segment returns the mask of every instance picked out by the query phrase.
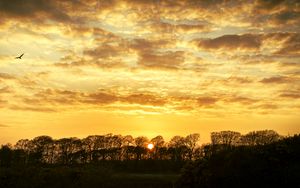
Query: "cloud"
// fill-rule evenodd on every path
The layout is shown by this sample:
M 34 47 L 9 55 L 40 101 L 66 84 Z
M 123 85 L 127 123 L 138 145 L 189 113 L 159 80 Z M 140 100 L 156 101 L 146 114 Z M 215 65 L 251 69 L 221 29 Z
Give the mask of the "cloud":
M 207 25 L 201 24 L 178 24 L 174 26 L 177 28 L 175 29 L 186 31 L 199 31 L 197 32 L 203 31 L 207 31 L 209 30 Z
M 2 100 L 0 96 L 0 108 L 5 107 L 6 104 L 8 104 L 8 101 L 6 100 Z
M 292 80 L 288 77 L 282 76 L 273 76 L 275 77 L 264 78 L 261 80 L 260 81 L 261 83 L 268 84 L 275 84 L 290 83 L 291 81 Z
M 300 22 L 299 17 L 299 9 L 296 8 L 299 7 L 299 1 L 295 0 L 260 0 L 256 0 L 253 4 L 251 11 L 245 19 L 247 22 L 251 23 L 254 27 L 261 28 L 261 27 L 268 28 L 274 30 L 274 29 L 283 30 L 294 30 L 298 28 Z
M 255 10 L 261 12 L 261 13 L 274 11 L 274 9 L 278 9 L 282 5 L 285 0 L 256 0 L 255 3 L 254 11 Z
M 210 50 L 219 49 L 229 49 L 234 50 L 239 49 L 258 50 L 260 47 L 262 43 L 262 38 L 258 35 L 248 34 L 245 34 L 241 35 L 223 35 L 223 36 L 211 39 L 198 39 L 193 41 L 196 42 L 198 47 L 201 48 Z
M 291 99 L 300 99 L 300 88 L 294 90 L 290 89 L 292 90 L 287 90 L 281 91 L 282 93 L 278 96 L 281 97 Z
M 135 38 L 135 39 L 128 41 L 128 46 L 132 49 L 140 53 L 147 51 L 147 52 L 152 51 L 156 51 L 154 50 L 166 48 L 173 44 L 174 42 L 175 41 L 163 40 L 165 39 L 151 40 L 143 38 Z
M 60 2 L 55 0 L 51 1 L 43 0 L 25 0 L 27 1 L 19 0 L 11 0 L 7 1 L 1 1 L 0 4 L 0 10 L 2 17 L 6 16 L 12 18 L 24 19 L 25 18 L 38 21 L 43 21 L 43 22 L 48 19 L 50 19 L 61 22 L 71 22 L 71 17 L 65 12 L 67 11 L 62 8 L 67 4 L 72 6 L 73 5 L 77 5 L 78 7 L 78 1 L 65 1 L 64 3 L 60 3 Z
M 139 93 L 141 94 L 133 94 L 122 98 L 121 100 L 127 103 L 134 103 L 144 105 L 162 106 L 167 103 L 167 100 L 154 95 L 149 94 L 145 94 Z
M 170 52 L 172 51 L 166 51 L 168 52 L 158 53 L 151 53 L 153 52 L 148 53 L 148 52 L 140 54 L 139 56 L 138 65 L 140 65 L 143 67 L 149 68 L 166 69 L 178 69 L 180 65 L 184 62 L 184 52 L 182 51 Z
M 0 122 L 0 128 L 9 127 L 8 125 L 2 124 Z
M 3 93 L 11 93 L 12 91 L 12 89 L 8 86 L 0 88 L 0 94 Z
M 282 47 L 276 52 L 275 53 L 275 54 L 284 55 L 292 56 L 296 56 L 300 57 L 300 34 L 298 33 L 290 33 L 287 37 L 287 38 L 284 42 Z
M 40 107 L 26 106 L 19 106 L 13 105 L 10 107 L 8 107 L 12 110 L 28 111 L 41 112 L 57 112 L 57 109 L 44 107 Z
M 97 93 L 93 93 L 89 94 L 80 101 L 84 103 L 97 104 L 108 104 L 116 102 L 119 100 L 117 96 L 116 95 L 102 92 L 95 92 Z
M 87 55 L 95 59 L 105 59 L 115 57 L 121 55 L 121 53 L 125 51 L 124 47 L 120 46 L 120 44 L 119 44 L 115 46 L 107 44 L 103 44 L 105 45 L 101 45 L 94 49 L 84 51 L 84 55 Z
M 219 99 L 215 97 L 212 97 L 204 96 L 202 97 L 198 97 L 197 100 L 199 106 L 210 107 L 214 105 Z
M 159 106 L 164 106 L 167 102 L 166 98 L 161 98 L 155 94 L 145 93 L 131 93 L 127 95 L 123 95 L 118 93 L 113 93 L 105 91 L 101 91 L 88 93 L 76 91 L 63 90 L 55 89 L 48 89 L 40 91 L 31 97 L 27 97 L 22 100 L 27 105 L 33 106 L 34 107 L 42 105 L 51 106 L 60 105 L 64 106 L 65 105 L 72 105 L 74 106 L 83 104 L 98 105 L 107 105 L 119 102 L 121 103 L 134 104 L 146 105 Z
M 257 109 L 272 110 L 280 108 L 278 106 L 278 105 L 270 103 L 262 103 L 264 104 L 260 104 L 250 107 L 253 108 Z
M 206 32 L 210 31 L 211 28 L 210 28 L 209 24 L 195 23 L 190 23 L 186 21 L 186 23 L 169 23 L 158 20 L 159 21 L 155 21 L 148 27 L 150 27 L 149 29 L 159 32 L 163 34 L 169 33 L 170 34 L 178 34 L 178 32 L 185 33 Z
M 0 73 L 0 89 L 1 97 L 0 106 L 18 110 L 40 111 L 82 108 L 120 109 L 125 106 L 129 109 L 144 108 L 180 110 L 195 112 L 198 108 L 202 110 L 216 111 L 228 108 L 255 108 L 276 109 L 265 99 L 273 93 L 280 101 L 275 104 L 278 109 L 293 99 L 298 99 L 298 94 L 291 91 L 279 91 L 271 90 L 267 87 L 259 88 L 259 84 L 282 84 L 275 87 L 292 88 L 299 80 L 297 63 L 299 58 L 299 2 L 292 0 L 288 1 L 258 0 L 249 1 L 233 0 L 203 0 L 171 1 L 167 0 L 151 1 L 145 0 L 111 1 L 89 0 L 85 1 L 75 0 L 55 0 L 51 1 L 41 0 L 10 0 L 0 1 L 1 33 L 0 46 L 4 46 L 0 55 L 1 70 L 8 73 Z M 10 53 L 14 50 L 16 45 L 29 51 L 22 64 L 18 64 L 20 71 L 14 69 L 15 63 L 10 58 Z M 177 92 L 182 93 L 183 98 L 173 97 Z M 35 72 L 49 72 L 40 77 Z M 82 75 L 72 73 L 80 70 Z M 90 90 L 100 86 L 101 90 Z M 40 40 L 43 35 L 48 40 Z M 257 91 L 262 95 L 256 96 Z
M 229 78 L 222 80 L 219 81 L 224 84 L 233 83 L 240 85 L 241 84 L 248 84 L 253 82 L 253 80 L 247 77 L 235 76 L 230 76 Z
M 173 51 L 163 50 L 174 44 L 174 41 L 164 40 L 165 39 L 155 40 L 139 39 L 135 39 L 130 41 L 129 46 L 131 49 L 136 51 L 138 55 L 138 60 L 137 64 L 143 68 L 164 69 L 179 69 L 181 64 L 184 62 L 184 54 L 186 54 L 182 51 Z
M 240 96 L 231 96 L 233 97 L 229 97 L 228 99 L 225 99 L 225 102 L 234 103 L 238 103 L 246 105 L 249 105 L 257 102 L 259 101 L 251 98 Z
M 300 12 L 292 11 L 282 11 L 282 12 L 275 14 L 271 17 L 271 18 L 274 23 L 275 24 L 282 25 L 291 24 L 295 24 L 299 23 L 300 13 Z
M 2 80 L 7 79 L 16 79 L 16 77 L 10 74 L 6 73 L 0 73 L 0 79 L 4 79 Z
M 300 53 L 300 34 L 293 32 L 270 32 L 272 33 L 258 34 L 253 34 L 249 33 L 240 35 L 225 35 L 215 38 L 207 38 L 195 39 L 191 42 L 197 45 L 196 46 L 202 50 L 206 50 L 213 51 L 218 50 L 222 52 L 227 52 L 224 50 L 232 50 L 232 53 L 240 50 L 243 51 L 254 52 L 256 53 L 245 54 L 243 55 L 239 54 L 235 54 L 231 57 L 246 60 L 248 64 L 252 64 L 256 62 L 268 61 L 271 62 L 278 58 L 282 56 L 291 57 L 298 57 Z
M 280 94 L 280 97 L 289 98 L 295 99 L 299 99 L 300 98 L 300 94 L 298 93 L 283 93 L 285 94 Z
M 184 67 L 180 67 L 184 61 L 185 57 L 185 53 L 182 51 L 174 51 L 166 50 L 174 44 L 174 41 L 170 41 L 162 39 L 154 40 L 150 40 L 142 38 L 137 38 L 125 40 L 119 38 L 115 38 L 112 42 L 106 42 L 94 48 L 86 49 L 83 52 L 83 56 L 79 57 L 75 54 L 71 53 L 63 58 L 62 58 L 60 62 L 55 64 L 55 66 L 67 68 L 69 67 L 92 66 L 103 68 L 130 68 L 136 62 L 125 63 L 127 58 L 133 56 L 137 56 L 137 60 L 135 68 L 139 68 L 141 69 L 145 68 L 150 69 L 167 69 L 171 70 L 183 68 Z

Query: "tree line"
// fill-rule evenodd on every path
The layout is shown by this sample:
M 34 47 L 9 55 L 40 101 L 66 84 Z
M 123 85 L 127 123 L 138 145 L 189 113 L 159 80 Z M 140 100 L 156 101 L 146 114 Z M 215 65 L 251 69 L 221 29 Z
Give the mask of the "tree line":
M 278 136 L 275 135 L 273 131 L 266 131 L 267 137 L 261 135 L 262 132 L 253 132 L 242 138 L 248 141 L 246 145 L 228 145 L 237 141 L 236 138 L 237 134 L 231 134 L 230 139 L 215 140 L 217 144 L 209 147 L 211 149 L 209 154 L 198 160 L 190 161 L 182 170 L 182 175 L 177 181 L 176 187 L 181 188 L 213 188 L 224 187 L 237 188 L 242 187 L 246 188 L 261 187 L 270 187 L 274 188 L 289 187 L 300 187 L 300 162 L 299 158 L 300 154 L 300 134 L 292 136 L 285 137 L 278 140 Z M 218 133 L 214 133 L 212 137 L 223 137 Z
M 234 146 L 248 146 L 265 145 L 279 140 L 283 137 L 273 130 L 263 130 L 250 132 L 244 135 L 238 132 L 232 131 L 211 132 L 211 143 L 199 145 L 200 134 L 196 133 L 185 136 L 174 136 L 167 143 L 162 136 L 157 136 L 151 139 L 141 136 L 134 138 L 130 135 L 123 136 L 110 134 L 100 135 L 92 135 L 82 139 L 73 137 L 69 138 L 54 139 L 49 136 L 39 136 L 32 139 L 21 139 L 13 146 L 9 144 L 3 145 L 0 150 L 0 166 L 40 164 L 59 164 L 63 165 L 95 163 L 102 161 L 157 160 L 184 161 L 191 161 L 204 158 L 211 155 L 217 151 L 226 148 L 230 148 Z M 153 149 L 146 148 L 151 142 L 154 145 Z

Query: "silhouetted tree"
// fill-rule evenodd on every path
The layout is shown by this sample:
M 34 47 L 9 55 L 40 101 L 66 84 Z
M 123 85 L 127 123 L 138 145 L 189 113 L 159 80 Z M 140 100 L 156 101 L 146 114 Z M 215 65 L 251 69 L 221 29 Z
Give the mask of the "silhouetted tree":
M 47 136 L 37 136 L 39 137 L 35 137 L 31 142 L 31 144 L 29 144 L 31 147 L 31 161 L 35 162 L 33 163 L 47 162 L 47 159 L 44 157 L 47 156 L 48 158 L 48 154 L 52 151 L 48 151 L 52 149 L 50 146 L 50 145 L 53 141 L 53 139 L 51 137 Z M 44 155 L 45 154 L 47 155 Z
M 74 162 L 74 156 L 72 155 L 81 150 L 81 140 L 77 138 L 63 138 L 56 141 L 58 148 L 58 154 L 59 156 L 58 161 L 63 164 L 68 164 L 76 162 L 75 160 Z
M 211 141 L 213 145 L 223 145 L 228 146 L 233 145 L 237 145 L 239 142 L 241 135 L 239 132 L 229 131 L 222 131 L 220 132 L 212 132 L 211 135 Z
M 187 146 L 188 150 L 188 156 L 189 160 L 192 160 L 194 152 L 195 149 L 200 138 L 200 134 L 196 133 L 192 134 L 191 134 L 185 137 L 185 145 Z
M 154 159 L 162 159 L 162 156 L 166 153 L 161 151 L 163 151 L 162 149 L 165 143 L 165 142 L 163 137 L 159 135 L 160 136 L 157 136 L 153 138 L 152 138 L 150 142 L 154 145 L 154 149 L 153 154 Z
M 185 188 L 195 188 L 199 187 L 203 188 L 218 187 L 232 187 L 230 188 L 241 187 L 249 188 L 258 187 L 300 187 L 299 177 L 300 163 L 299 159 L 300 151 L 300 135 L 295 135 L 295 136 L 282 139 L 278 141 L 262 145 L 239 145 L 227 150 L 220 150 L 199 160 L 187 164 L 183 170 L 183 173 L 178 182 L 176 187 Z
M 31 144 L 32 145 L 31 141 L 28 139 L 22 139 L 18 141 L 17 141 L 14 147 L 15 149 L 19 151 L 21 159 L 20 157 L 21 160 L 22 157 L 22 163 L 27 164 L 28 164 L 29 160 L 29 156 L 32 148 Z M 22 152 L 22 156 L 21 158 L 21 154 Z
M 2 145 L 0 151 L 0 166 L 5 167 L 10 167 L 12 162 L 13 156 L 13 151 L 10 145 L 8 144 L 4 145 Z
M 136 148 L 135 146 L 136 160 L 140 160 L 142 159 L 142 155 L 145 155 L 147 153 L 147 149 L 146 148 L 149 141 L 147 137 L 141 136 L 137 137 L 135 139 Z
M 269 144 L 273 142 L 278 141 L 281 137 L 278 133 L 273 130 L 261 130 L 259 131 L 253 131 L 246 134 L 241 137 L 241 144 L 244 145 L 262 145 Z
M 171 155 L 171 158 L 176 161 L 180 160 L 179 161 L 184 159 L 188 149 L 186 146 L 185 138 L 180 136 L 176 136 L 172 137 L 169 143 L 169 146 L 168 151 Z
M 134 139 L 131 135 L 127 135 L 122 138 L 122 155 L 123 155 L 125 160 L 129 160 L 129 159 L 133 158 L 134 154 Z

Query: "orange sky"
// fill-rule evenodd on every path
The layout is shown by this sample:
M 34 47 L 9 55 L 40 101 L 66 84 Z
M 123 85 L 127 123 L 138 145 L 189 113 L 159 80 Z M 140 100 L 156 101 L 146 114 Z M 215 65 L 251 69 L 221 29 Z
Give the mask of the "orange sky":
M 129 0 L 125 1 L 101 0 L 52 0 L 12 0 L 0 1 L 0 143 L 15 143 L 18 139 L 46 135 L 56 138 L 65 137 L 85 137 L 89 135 L 110 133 L 135 136 L 144 135 L 150 138 L 160 134 L 168 140 L 171 136 L 201 133 L 201 143 L 209 142 L 209 135 L 211 131 L 232 130 L 244 133 L 255 130 L 273 129 L 283 135 L 300 133 L 300 3 L 296 0 L 277 1 L 255 0 L 219 0 L 215 1 L 203 0 L 172 1 L 162 0 Z M 21 60 L 13 58 L 25 52 Z

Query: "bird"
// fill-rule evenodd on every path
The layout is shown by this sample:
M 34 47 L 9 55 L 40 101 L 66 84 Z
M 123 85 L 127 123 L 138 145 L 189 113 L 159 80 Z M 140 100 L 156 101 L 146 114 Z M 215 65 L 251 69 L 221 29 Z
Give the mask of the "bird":
M 17 59 L 22 59 L 22 57 L 24 54 L 24 53 L 19 56 L 14 58 Z

